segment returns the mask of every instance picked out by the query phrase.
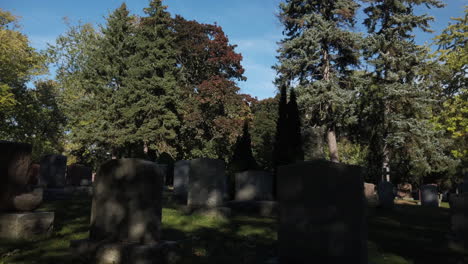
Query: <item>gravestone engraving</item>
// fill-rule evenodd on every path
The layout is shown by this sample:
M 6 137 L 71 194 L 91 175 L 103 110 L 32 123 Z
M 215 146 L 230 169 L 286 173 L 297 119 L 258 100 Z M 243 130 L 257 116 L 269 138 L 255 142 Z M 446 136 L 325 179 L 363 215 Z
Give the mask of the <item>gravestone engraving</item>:
M 72 164 L 67 167 L 67 175 L 66 180 L 67 178 L 67 184 L 75 186 L 80 186 L 83 180 L 87 181 L 91 181 L 92 177 L 92 170 L 91 168 L 81 164 Z
M 67 157 L 62 155 L 46 155 L 41 159 L 40 170 L 41 180 L 47 187 L 52 188 L 63 188 L 66 183 L 66 167 Z
M 395 196 L 394 191 L 394 186 L 391 182 L 383 181 L 378 184 L 377 189 L 378 196 L 379 200 L 379 203 L 380 207 L 389 209 L 394 207 L 394 200 Z
M 189 188 L 188 189 L 188 207 L 217 207 L 223 205 L 223 199 L 226 189 L 225 163 L 221 160 L 204 158 L 190 160 Z
M 437 185 L 427 184 L 429 185 L 422 185 L 420 188 L 421 204 L 422 206 L 433 207 L 438 207 L 439 205 L 439 201 L 438 190 Z
M 188 160 L 180 160 L 175 163 L 174 168 L 174 180 L 173 184 L 174 190 L 174 194 L 175 196 L 185 200 L 187 199 L 188 193 L 189 176 L 190 172 L 190 161 Z
M 364 186 L 362 168 L 357 166 L 351 166 L 322 160 L 308 161 L 279 167 L 277 184 L 279 208 L 279 228 L 278 232 L 279 250 L 279 263 L 283 264 L 290 263 L 300 264 L 313 263 L 367 263 L 367 237 L 366 206 L 364 194 Z
M 235 185 L 236 187 L 235 200 L 242 201 L 255 200 L 259 201 L 266 200 L 273 200 L 273 177 L 271 173 L 264 171 L 250 170 L 235 174 Z

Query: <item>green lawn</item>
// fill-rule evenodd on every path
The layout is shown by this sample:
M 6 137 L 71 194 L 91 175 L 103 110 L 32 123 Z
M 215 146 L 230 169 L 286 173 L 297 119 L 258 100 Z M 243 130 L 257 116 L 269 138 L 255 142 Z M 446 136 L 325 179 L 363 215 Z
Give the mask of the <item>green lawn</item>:
M 182 263 L 263 263 L 275 257 L 277 240 L 276 229 L 276 219 L 238 215 L 234 216 L 229 219 L 219 219 L 196 215 L 186 216 L 172 202 L 166 201 L 166 206 L 163 210 L 163 240 L 181 240 L 183 258 Z M 389 264 L 468 263 L 468 257 L 464 254 L 465 262 L 456 262 L 463 260 L 463 255 L 450 249 L 446 237 L 449 226 L 448 208 L 423 208 L 419 206 L 398 205 L 393 212 L 389 212 L 373 209 L 369 209 L 369 238 L 368 242 L 370 263 L 375 264 Z M 55 230 L 52 236 L 45 238 L 40 238 L 35 241 L 26 241 L 19 243 L 0 241 L 0 264 L 27 263 L 61 264 L 73 262 L 68 254 L 69 241 L 88 237 L 88 228 L 90 209 L 90 199 L 77 196 L 74 200 L 46 203 L 41 210 L 50 210 L 56 212 Z

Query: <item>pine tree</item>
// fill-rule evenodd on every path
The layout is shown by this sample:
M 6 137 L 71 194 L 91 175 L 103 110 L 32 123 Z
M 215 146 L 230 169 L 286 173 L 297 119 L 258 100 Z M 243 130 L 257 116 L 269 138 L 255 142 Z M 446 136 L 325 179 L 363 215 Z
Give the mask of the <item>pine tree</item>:
M 234 146 L 234 150 L 233 155 L 231 161 L 231 167 L 234 172 L 241 172 L 241 171 L 257 169 L 258 167 L 252 152 L 251 135 L 250 137 L 248 121 L 244 122 L 242 137 L 241 135 Z
M 299 161 L 304 160 L 304 154 L 302 140 L 301 127 L 300 116 L 295 93 L 294 89 L 291 89 L 289 101 L 287 105 L 287 121 L 288 137 L 287 135 L 288 143 L 288 150 L 289 156 L 291 161 Z
M 354 94 L 352 86 L 348 85 L 350 68 L 358 64 L 359 60 L 359 47 L 360 35 L 349 31 L 349 27 L 353 26 L 355 22 L 355 14 L 358 6 L 354 0 L 288 0 L 280 5 L 280 18 L 285 28 L 284 32 L 286 36 L 280 43 L 279 65 L 275 66 L 279 74 L 278 84 L 293 82 L 297 84 L 298 102 L 305 115 L 304 120 L 305 125 L 317 125 L 326 127 L 330 155 L 330 159 L 335 162 L 339 161 L 336 139 L 336 133 L 339 128 L 353 121 L 351 105 Z
M 402 178 L 411 179 L 414 183 L 419 178 L 434 172 L 446 166 L 449 161 L 444 153 L 443 145 L 440 139 L 440 134 L 430 122 L 431 110 L 430 105 L 435 101 L 431 94 L 431 86 L 424 72 L 428 66 L 427 48 L 415 44 L 412 31 L 417 28 L 430 32 L 429 23 L 433 18 L 425 14 L 416 16 L 413 9 L 418 5 L 424 5 L 428 7 L 442 7 L 442 2 L 435 0 L 369 0 L 369 6 L 363 11 L 368 15 L 364 22 L 369 33 L 364 50 L 366 60 L 375 70 L 371 75 L 371 81 L 361 92 L 362 98 L 366 103 L 366 117 L 368 124 L 373 129 L 370 135 L 369 158 L 369 167 L 377 181 L 390 179 L 390 171 Z
M 140 19 L 133 39 L 135 47 L 135 52 L 130 59 L 129 79 L 126 85 L 134 88 L 127 90 L 125 96 L 130 103 L 124 109 L 124 118 L 127 122 L 132 133 L 133 142 L 141 141 L 141 148 L 149 151 L 154 150 L 158 153 L 166 152 L 172 155 L 176 156 L 175 144 L 176 132 L 180 123 L 177 115 L 178 101 L 178 93 L 176 79 L 176 66 L 174 42 L 174 37 L 170 29 L 171 18 L 161 0 L 153 0 L 144 11 L 146 15 Z
M 280 89 L 280 95 L 278 109 L 278 120 L 276 125 L 275 144 L 273 156 L 275 168 L 276 172 L 277 167 L 288 164 L 290 162 L 288 142 L 288 121 L 287 110 L 288 112 L 287 105 L 287 95 L 286 86 L 282 86 Z

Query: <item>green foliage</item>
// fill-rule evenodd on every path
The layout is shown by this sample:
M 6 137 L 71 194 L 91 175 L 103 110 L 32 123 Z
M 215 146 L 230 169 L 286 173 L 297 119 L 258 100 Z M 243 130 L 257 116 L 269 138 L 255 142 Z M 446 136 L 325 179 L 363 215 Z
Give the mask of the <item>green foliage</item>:
M 290 163 L 289 149 L 288 142 L 288 127 L 287 104 L 287 92 L 286 87 L 284 84 L 280 89 L 280 94 L 278 106 L 278 119 L 276 125 L 276 131 L 274 145 L 273 159 L 274 169 L 278 168 L 276 167 Z
M 252 144 L 253 154 L 260 168 L 267 170 L 273 171 L 274 167 L 273 160 L 273 154 L 278 115 L 278 98 L 269 98 L 253 103 L 252 107 L 253 117 L 252 124 L 250 128 L 250 133 L 252 136 Z

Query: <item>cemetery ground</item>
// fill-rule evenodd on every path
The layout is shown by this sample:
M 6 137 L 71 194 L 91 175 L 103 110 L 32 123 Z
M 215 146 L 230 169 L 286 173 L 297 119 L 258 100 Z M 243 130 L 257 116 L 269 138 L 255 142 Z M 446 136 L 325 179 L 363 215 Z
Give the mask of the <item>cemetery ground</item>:
M 179 241 L 181 257 L 177 263 L 269 263 L 275 258 L 277 243 L 277 221 L 273 218 L 236 214 L 228 218 L 216 218 L 199 215 L 186 215 L 172 199 L 169 193 L 164 192 L 165 199 L 163 211 L 163 240 Z M 392 212 L 375 208 L 368 208 L 368 244 L 370 264 L 387 264 L 468 263 L 468 255 L 450 247 L 448 243 L 448 233 L 450 222 L 448 203 L 438 208 L 429 208 L 408 204 L 397 204 Z M 87 259 L 72 259 L 69 252 L 69 241 L 88 237 L 91 199 L 85 196 L 76 196 L 72 199 L 44 203 L 40 210 L 55 211 L 55 222 L 54 231 L 51 236 L 39 238 L 33 241 L 14 242 L 0 241 L 0 264 L 33 263 L 49 264 L 74 263 L 88 263 Z

